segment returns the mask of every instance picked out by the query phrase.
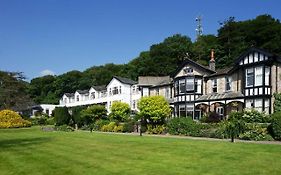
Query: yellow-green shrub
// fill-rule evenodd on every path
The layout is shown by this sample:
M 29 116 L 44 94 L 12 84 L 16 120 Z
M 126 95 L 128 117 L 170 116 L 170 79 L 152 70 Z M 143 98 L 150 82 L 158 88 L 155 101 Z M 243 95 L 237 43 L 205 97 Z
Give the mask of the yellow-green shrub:
M 11 110 L 3 110 L 1 111 L 0 112 L 0 128 L 16 128 L 25 127 L 29 127 L 31 126 L 31 122 L 28 121 L 21 118 L 21 116 L 17 113 Z

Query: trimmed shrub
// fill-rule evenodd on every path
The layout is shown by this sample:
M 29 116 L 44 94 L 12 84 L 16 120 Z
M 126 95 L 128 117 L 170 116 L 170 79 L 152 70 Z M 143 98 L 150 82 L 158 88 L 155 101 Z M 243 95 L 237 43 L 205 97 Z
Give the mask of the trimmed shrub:
M 69 115 L 68 108 L 66 107 L 56 107 L 54 111 L 54 117 L 55 123 L 57 126 L 64 125 L 69 125 L 71 118 L 70 113 Z
M 96 120 L 105 119 L 106 117 L 107 112 L 105 106 L 103 105 L 92 105 L 85 109 L 81 110 L 80 115 L 81 115 L 81 119 L 84 125 L 90 125 L 94 123 L 95 123 Z
M 200 132 L 200 125 L 191 119 L 191 117 L 186 117 L 188 118 L 174 118 L 170 120 L 167 124 L 168 133 L 175 135 L 181 135 L 194 136 L 198 136 Z
M 14 128 L 29 127 L 31 126 L 31 122 L 26 120 L 22 119 L 19 114 L 11 110 L 3 110 L 1 111 L 0 112 L 0 128 Z
M 275 140 L 281 140 L 281 112 L 274 112 L 276 113 L 272 114 L 272 120 L 270 125 L 269 128 L 268 127 L 270 133 Z
M 85 109 L 87 107 L 83 106 L 78 106 L 71 108 L 72 114 L 72 116 L 71 114 L 74 124 L 78 124 L 77 125 L 79 129 L 83 124 L 82 116 L 81 115 L 81 111 Z
M 165 134 L 166 127 L 163 125 L 158 125 L 154 126 L 152 125 L 147 125 L 147 130 L 145 131 L 149 134 Z

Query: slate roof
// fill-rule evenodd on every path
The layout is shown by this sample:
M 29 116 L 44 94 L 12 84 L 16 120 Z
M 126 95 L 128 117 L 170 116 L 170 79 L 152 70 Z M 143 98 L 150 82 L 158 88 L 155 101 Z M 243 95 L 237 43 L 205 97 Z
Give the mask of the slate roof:
M 137 82 L 127 78 L 116 76 L 112 77 L 115 78 L 121 82 L 125 84 L 133 85 L 138 83 Z
M 76 91 L 80 94 L 88 94 L 90 92 L 87 90 L 78 90 Z
M 139 76 L 138 79 L 138 85 L 141 86 L 155 86 L 169 84 L 171 83 L 170 77 L 168 76 Z
M 242 93 L 238 92 L 226 92 L 221 94 L 215 93 L 209 94 L 200 96 L 196 101 L 205 101 L 216 100 L 231 99 L 240 98 L 241 96 L 241 98 L 245 96 Z
M 232 67 L 226 67 L 228 68 L 218 69 L 215 71 L 217 72 L 206 77 L 212 77 L 222 75 L 226 75 L 234 68 Z
M 101 91 L 106 90 L 106 86 L 105 85 L 101 85 L 99 86 L 92 86 L 92 88 L 93 88 L 97 91 Z

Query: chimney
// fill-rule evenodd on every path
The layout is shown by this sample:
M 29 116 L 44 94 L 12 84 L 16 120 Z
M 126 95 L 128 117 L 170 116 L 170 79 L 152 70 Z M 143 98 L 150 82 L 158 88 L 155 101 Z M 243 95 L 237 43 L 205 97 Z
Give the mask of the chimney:
M 209 62 L 209 69 L 211 69 L 211 70 L 215 71 L 215 64 L 214 53 L 214 49 L 212 49 L 211 52 L 211 58 Z

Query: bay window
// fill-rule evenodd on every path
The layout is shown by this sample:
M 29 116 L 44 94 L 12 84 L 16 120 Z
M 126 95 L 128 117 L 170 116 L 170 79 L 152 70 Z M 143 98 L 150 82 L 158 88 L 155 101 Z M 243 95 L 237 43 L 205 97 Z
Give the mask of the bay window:
M 269 67 L 265 67 L 265 85 L 269 85 L 270 69 Z
M 256 67 L 255 70 L 255 86 L 261 86 L 263 82 L 263 68 L 261 65 L 260 67 Z
M 192 91 L 194 91 L 194 78 L 187 78 L 186 81 L 186 90 L 187 92 Z
M 246 69 L 246 87 L 248 87 L 253 86 L 254 82 L 254 73 L 253 68 L 249 68 L 251 69 Z
M 180 80 L 179 83 L 179 90 L 180 94 L 186 93 L 185 92 L 185 80 Z

